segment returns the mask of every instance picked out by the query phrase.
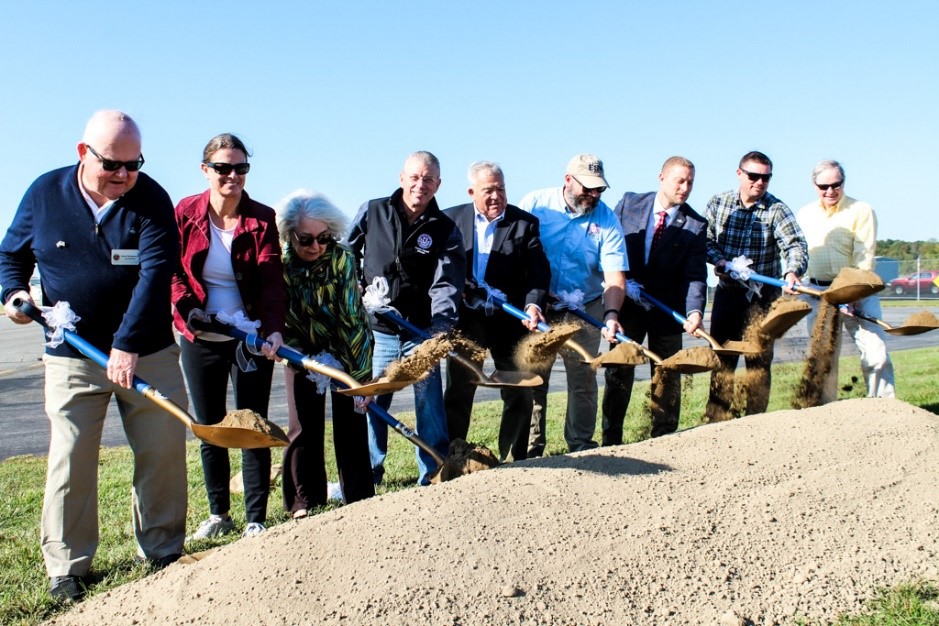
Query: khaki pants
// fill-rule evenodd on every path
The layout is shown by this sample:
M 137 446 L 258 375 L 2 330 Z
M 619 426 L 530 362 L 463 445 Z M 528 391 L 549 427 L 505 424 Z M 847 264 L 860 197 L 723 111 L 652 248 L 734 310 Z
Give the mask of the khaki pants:
M 51 429 L 46 485 L 41 527 L 41 547 L 49 577 L 87 574 L 98 545 L 98 512 L 97 473 L 102 432 L 110 397 L 114 394 L 134 460 L 132 499 L 132 520 L 139 556 L 154 559 L 182 553 L 185 534 L 187 491 L 185 455 L 185 425 L 135 390 L 124 389 L 108 381 L 105 370 L 87 359 L 45 355 L 45 406 Z M 139 358 L 136 373 L 179 405 L 188 406 L 178 360 L 179 350 L 175 344 L 159 352 Z

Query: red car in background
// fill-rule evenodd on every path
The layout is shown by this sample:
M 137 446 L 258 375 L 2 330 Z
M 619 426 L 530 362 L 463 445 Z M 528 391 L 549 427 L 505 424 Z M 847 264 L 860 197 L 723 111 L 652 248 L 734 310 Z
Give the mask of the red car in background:
M 917 285 L 920 294 L 939 294 L 939 285 L 935 282 L 939 274 L 939 270 L 931 270 L 914 273 L 907 276 L 899 277 L 888 282 L 887 287 L 888 292 L 898 295 L 917 293 Z

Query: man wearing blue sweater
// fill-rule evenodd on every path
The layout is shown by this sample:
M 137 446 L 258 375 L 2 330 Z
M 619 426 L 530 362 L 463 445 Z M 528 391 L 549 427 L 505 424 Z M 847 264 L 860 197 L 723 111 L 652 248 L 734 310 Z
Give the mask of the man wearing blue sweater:
M 16 298 L 31 302 L 27 283 L 36 265 L 40 271 L 44 305 L 67 302 L 78 317 L 76 332 L 109 356 L 106 372 L 65 343 L 45 349 L 45 408 L 52 428 L 41 530 L 41 547 L 54 598 L 65 603 L 79 600 L 85 591 L 81 580 L 89 571 L 98 544 L 97 471 L 101 436 L 109 399 L 114 395 L 135 460 L 132 497 L 133 524 L 139 558 L 161 567 L 179 558 L 183 547 L 187 501 L 184 427 L 179 421 L 132 389 L 133 375 L 138 374 L 179 404 L 186 407 L 185 391 L 178 363 L 178 350 L 171 331 L 170 278 L 180 252 L 171 199 L 161 186 L 139 170 L 144 162 L 139 128 L 129 116 L 118 111 L 100 111 L 92 116 L 77 147 L 79 163 L 45 173 L 27 189 L 0 248 L 0 299 L 8 316 L 17 324 L 31 321 L 11 305 Z

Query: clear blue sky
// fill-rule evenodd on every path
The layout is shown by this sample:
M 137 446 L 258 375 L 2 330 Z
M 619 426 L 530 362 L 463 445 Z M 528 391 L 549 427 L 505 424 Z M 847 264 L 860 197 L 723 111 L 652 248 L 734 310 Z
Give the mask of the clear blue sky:
M 144 135 L 145 170 L 164 185 L 175 201 L 206 188 L 198 166 L 204 144 L 215 134 L 229 130 L 243 137 L 254 152 L 247 188 L 253 197 L 270 205 L 300 186 L 321 191 L 351 215 L 364 200 L 392 193 L 405 155 L 422 148 L 441 158 L 443 184 L 437 196 L 442 207 L 467 201 L 465 169 L 474 160 L 489 159 L 503 164 L 511 203 L 530 190 L 561 184 L 566 162 L 577 152 L 594 152 L 604 160 L 611 189 L 603 198 L 612 206 L 624 191 L 654 190 L 660 165 L 671 154 L 687 155 L 698 167 L 691 203 L 701 211 L 712 194 L 735 187 L 738 157 L 752 148 L 766 152 L 776 164 L 770 191 L 796 209 L 815 198 L 808 175 L 821 158 L 839 159 L 847 166 L 847 193 L 872 203 L 880 218 L 879 237 L 912 240 L 939 237 L 935 195 L 939 162 L 939 3 L 931 1 L 640 2 L 636 1 L 467 3 L 463 2 L 105 2 L 86 0 L 79 2 L 5 2 L 0 10 L 0 136 L 3 142 L 0 194 L 0 227 L 4 232 L 25 189 L 37 175 L 76 160 L 75 147 L 89 114 L 100 108 L 123 108 L 138 120 Z

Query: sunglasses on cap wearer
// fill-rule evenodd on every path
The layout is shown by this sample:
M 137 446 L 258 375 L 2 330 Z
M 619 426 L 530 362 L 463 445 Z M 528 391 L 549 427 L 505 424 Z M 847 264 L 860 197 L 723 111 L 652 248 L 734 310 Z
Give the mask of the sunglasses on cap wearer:
M 832 189 L 839 189 L 842 185 L 844 181 L 839 181 L 829 184 L 820 184 L 816 183 L 816 187 L 822 191 L 826 191 L 831 188 Z
M 302 247 L 310 247 L 315 242 L 321 246 L 325 246 L 328 245 L 334 241 L 333 236 L 327 232 L 319 233 L 321 234 L 315 236 L 310 234 L 298 234 L 292 231 L 292 234 L 298 245 Z
M 768 182 L 772 177 L 772 173 L 763 174 L 751 172 L 746 170 L 741 169 L 742 172 L 747 176 L 750 181 L 755 182 L 758 180 L 762 180 L 764 182 Z
M 142 154 L 136 160 L 130 161 L 123 161 L 108 159 L 104 158 L 87 143 L 85 145 L 88 149 L 100 162 L 104 170 L 110 172 L 118 171 L 122 166 L 129 172 L 136 172 L 143 166 L 145 161 Z
M 250 163 L 246 162 L 236 164 L 216 162 L 205 162 L 204 164 L 212 169 L 221 176 L 230 175 L 233 170 L 238 175 L 244 175 L 248 173 L 250 169 Z

